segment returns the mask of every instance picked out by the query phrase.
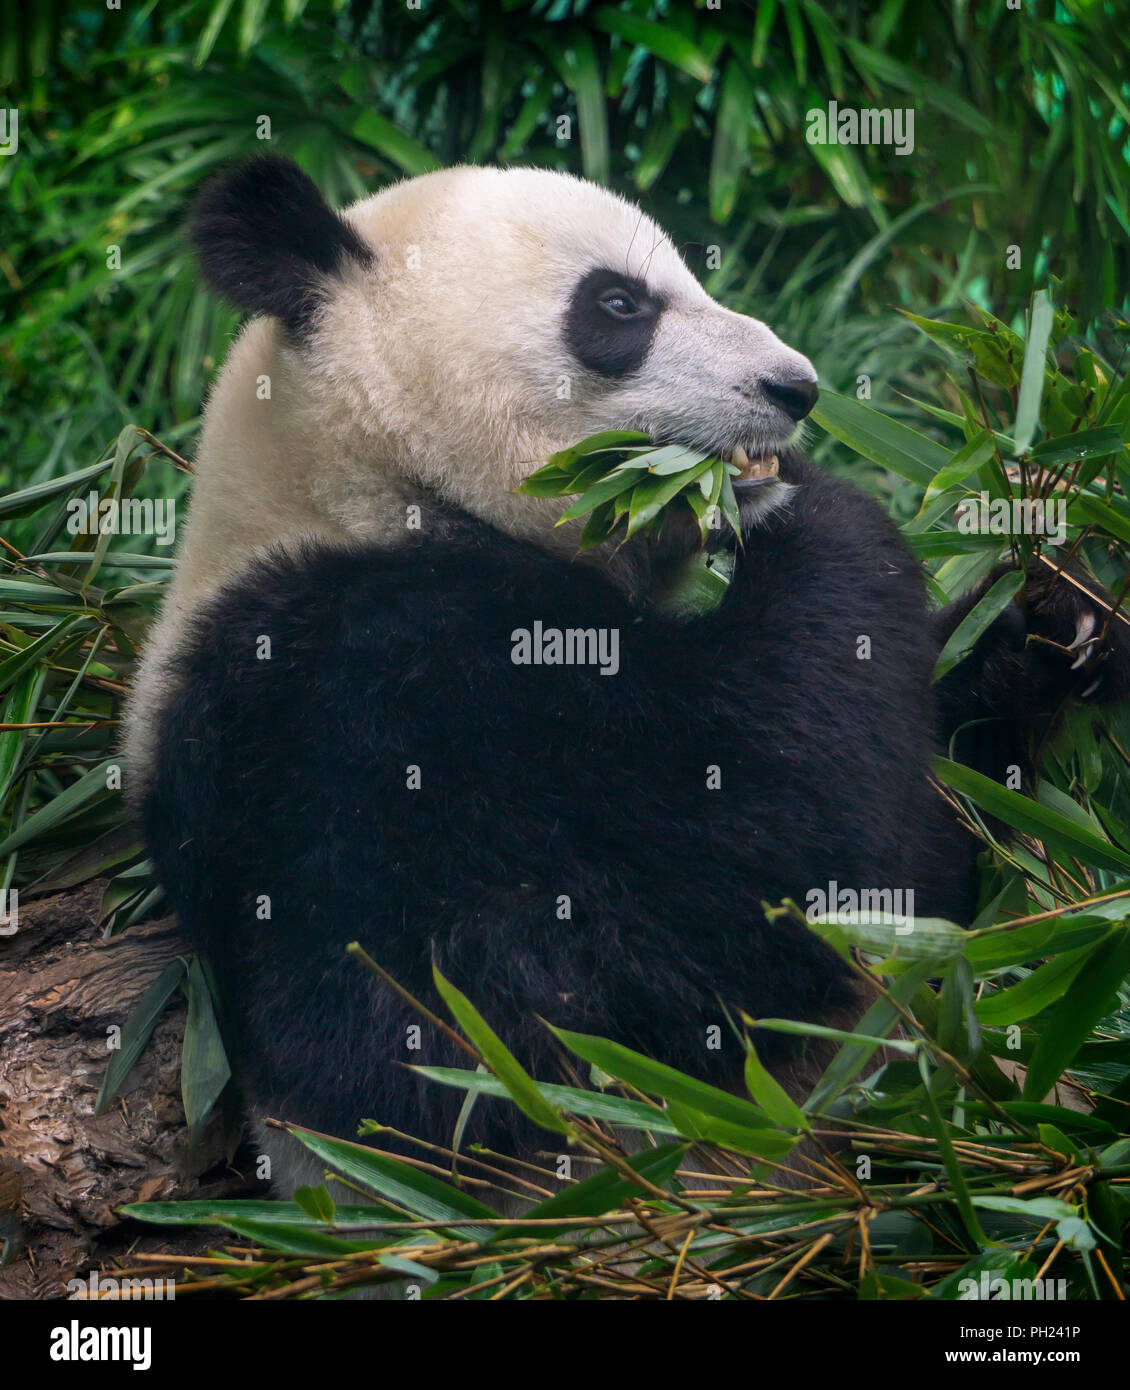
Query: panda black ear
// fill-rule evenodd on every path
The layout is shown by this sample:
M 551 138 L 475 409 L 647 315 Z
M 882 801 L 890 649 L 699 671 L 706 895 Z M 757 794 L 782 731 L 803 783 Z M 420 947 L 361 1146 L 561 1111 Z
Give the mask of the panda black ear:
M 192 211 L 189 228 L 204 278 L 211 288 L 244 310 L 278 316 L 294 337 L 301 337 L 312 321 L 326 293 L 327 281 L 350 258 L 367 265 L 374 254 L 353 229 L 327 205 L 312 180 L 291 160 L 275 156 L 256 156 L 215 176 L 205 185 Z

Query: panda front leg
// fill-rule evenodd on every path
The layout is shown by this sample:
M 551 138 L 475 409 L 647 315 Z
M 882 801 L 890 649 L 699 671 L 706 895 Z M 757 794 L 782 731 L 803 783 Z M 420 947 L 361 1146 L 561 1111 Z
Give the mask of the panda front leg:
M 944 752 L 998 780 L 1005 780 L 1010 769 L 1031 770 L 1033 748 L 1070 698 L 1096 704 L 1115 703 L 1130 694 L 1130 623 L 1108 591 L 1075 566 L 1064 566 L 1042 554 L 1030 563 L 1020 595 L 982 635 L 971 652 L 937 683 L 939 730 Z M 1008 570 L 1003 565 L 972 591 L 935 614 L 930 628 L 938 651 L 990 586 Z

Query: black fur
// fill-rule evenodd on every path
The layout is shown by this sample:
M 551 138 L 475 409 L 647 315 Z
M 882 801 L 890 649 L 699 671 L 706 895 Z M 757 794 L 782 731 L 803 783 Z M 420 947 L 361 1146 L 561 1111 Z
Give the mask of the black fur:
M 661 299 L 649 294 L 644 284 L 634 277 L 608 269 L 596 269 L 584 275 L 574 290 L 565 319 L 565 337 L 568 348 L 581 364 L 602 376 L 620 378 L 640 369 L 647 358 L 663 306 Z M 630 302 L 630 313 L 621 313 L 603 301 L 619 290 Z
M 788 508 L 748 534 L 731 592 L 715 614 L 685 625 L 635 611 L 597 568 L 563 562 L 470 518 L 455 519 L 444 541 L 421 539 L 396 550 L 317 551 L 262 561 L 199 616 L 179 660 L 183 686 L 164 711 L 143 828 L 163 882 L 188 938 L 211 955 L 239 1020 L 247 1091 L 275 1115 L 345 1133 L 365 1115 L 439 1143 L 449 1141 L 461 1094 L 413 1079 L 398 1063 L 465 1064 L 465 1059 L 425 1026 L 423 1051 L 408 1050 L 406 1027 L 419 1019 L 343 953 L 354 937 L 409 990 L 435 1006 L 431 959 L 465 992 L 539 1077 L 557 1074 L 548 1035 L 535 1016 L 618 1040 L 724 1086 L 740 1083 L 742 1056 L 722 1009 L 823 1020 L 854 1005 L 854 989 L 837 959 L 802 925 L 766 921 L 760 906 L 835 881 L 854 888 L 915 888 L 918 911 L 967 921 L 973 909 L 973 840 L 962 833 L 924 775 L 935 745 L 929 677 L 934 656 L 919 568 L 878 506 L 850 487 L 792 459 L 788 475 L 802 484 Z M 619 630 L 621 670 L 512 664 L 512 631 L 543 625 Z M 503 1148 L 515 1142 L 513 1108 L 478 1107 L 466 1135 Z M 759 1035 L 771 1062 L 787 1058 L 784 1038 Z M 558 920 L 558 896 L 569 895 L 573 919 Z M 422 788 L 406 789 L 409 765 L 421 768 Z M 721 768 L 721 789 L 707 789 L 708 765 Z M 721 1050 L 706 1045 L 711 1026 L 721 1027 Z M 270 921 L 256 915 L 261 894 L 270 898 Z M 858 638 L 870 638 L 870 660 L 859 659 Z
M 338 272 L 347 257 L 368 265 L 374 254 L 347 222 L 328 207 L 314 183 L 293 161 L 275 156 L 256 156 L 215 176 L 202 190 L 190 219 L 190 232 L 206 283 L 242 310 L 278 316 L 295 339 L 307 332 L 320 306 L 327 280 Z
M 1031 561 L 1021 595 L 981 637 L 971 653 L 937 684 L 940 724 L 948 740 L 947 754 L 1004 783 L 1016 767 L 1027 778 L 1035 751 L 1067 697 L 1085 697 L 1098 704 L 1118 701 L 1130 693 L 1130 628 L 1121 616 L 1110 617 L 1112 597 L 1092 578 L 1073 564 L 1062 573 L 1059 561 L 1044 555 Z M 973 590 L 935 615 L 931 626 L 939 648 L 987 590 L 1008 568 L 1003 565 Z M 1070 651 L 1081 616 L 1090 614 L 1096 640 L 1109 625 L 1106 637 Z

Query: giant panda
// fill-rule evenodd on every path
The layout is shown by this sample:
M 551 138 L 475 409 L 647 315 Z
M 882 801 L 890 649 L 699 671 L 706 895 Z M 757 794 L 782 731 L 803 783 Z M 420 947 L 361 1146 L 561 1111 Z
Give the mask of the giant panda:
M 732 1012 L 835 1023 L 855 1020 L 862 1003 L 846 967 L 804 926 L 763 909 L 832 882 L 860 890 L 914 890 L 916 913 L 969 923 L 976 909 L 975 841 L 928 779 L 928 758 L 973 731 L 968 754 L 993 776 L 1021 755 L 1024 733 L 1071 694 L 1116 699 L 1127 689 L 1127 654 L 1118 631 L 1098 641 L 1102 605 L 1037 565 L 1023 609 L 1013 605 L 937 690 L 930 679 L 938 649 L 977 595 L 929 617 L 920 567 L 881 508 L 858 489 L 815 468 L 793 444 L 818 392 L 813 366 L 762 323 L 728 310 L 705 293 L 661 228 L 626 200 L 584 181 L 540 169 L 457 168 L 406 181 L 336 213 L 293 162 L 261 156 L 220 174 L 201 194 L 189 224 L 205 284 L 249 314 L 207 402 L 189 520 L 170 597 L 147 650 L 130 712 L 129 779 L 147 847 L 186 936 L 216 968 L 256 1134 L 283 1191 L 310 1175 L 266 1115 L 349 1136 L 363 1117 L 434 1144 L 450 1145 L 463 1093 L 418 1079 L 409 1064 L 466 1065 L 447 1037 L 427 1027 L 413 1049 L 416 1013 L 345 954 L 354 938 L 409 992 L 435 1008 L 432 962 L 471 1000 L 536 1077 L 557 1079 L 559 1055 L 545 1022 L 613 1039 L 725 1088 L 741 1087 L 743 1055 Z M 726 599 L 708 616 L 674 618 L 648 602 L 649 586 L 686 544 L 681 536 L 577 558 L 577 531 L 555 525 L 561 505 L 513 491 L 548 454 L 600 429 L 620 427 L 721 452 L 738 462 L 742 539 Z M 517 662 L 519 635 L 553 629 L 615 634 L 615 664 Z M 462 1136 L 511 1153 L 539 1143 L 512 1106 L 481 1100 Z M 778 1033 L 757 1038 L 785 1083 L 800 1090 L 821 1059 Z

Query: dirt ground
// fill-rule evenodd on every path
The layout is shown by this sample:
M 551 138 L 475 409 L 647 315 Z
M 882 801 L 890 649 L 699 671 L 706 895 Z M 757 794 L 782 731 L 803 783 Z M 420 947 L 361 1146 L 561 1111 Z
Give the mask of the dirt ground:
M 110 1055 L 106 1044 L 112 1025 L 123 1026 L 142 992 L 182 950 L 172 917 L 145 923 L 104 941 L 97 919 L 103 884 L 96 881 L 69 892 L 20 903 L 18 932 L 0 939 L 0 1289 L 0 1300 L 66 1298 L 66 1281 L 135 1251 L 199 1252 L 218 1240 L 216 1231 L 169 1230 L 122 1219 L 117 1208 L 135 1201 L 235 1196 L 256 1190 L 234 1162 L 227 1162 L 221 1120 L 216 1116 L 195 1149 L 189 1148 L 180 1093 L 179 1061 L 186 1006 L 179 994 L 170 1004 L 110 1111 L 96 1118 L 94 1105 Z

